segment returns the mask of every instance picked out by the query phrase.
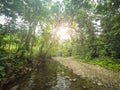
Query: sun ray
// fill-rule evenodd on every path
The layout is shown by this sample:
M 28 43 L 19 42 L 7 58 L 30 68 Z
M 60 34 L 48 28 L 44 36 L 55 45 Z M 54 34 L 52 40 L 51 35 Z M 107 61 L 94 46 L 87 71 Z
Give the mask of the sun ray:
M 62 27 L 59 27 L 56 33 L 57 37 L 61 40 L 59 41 L 62 41 L 70 39 L 69 30 L 69 28 L 64 26 L 60 26 Z

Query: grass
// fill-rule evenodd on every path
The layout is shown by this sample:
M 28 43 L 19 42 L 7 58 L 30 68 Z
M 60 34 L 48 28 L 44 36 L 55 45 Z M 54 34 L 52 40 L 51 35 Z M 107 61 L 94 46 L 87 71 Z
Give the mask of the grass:
M 87 59 L 83 58 L 81 58 L 78 56 L 73 57 L 76 58 L 83 62 L 89 63 L 92 64 L 101 66 L 111 70 L 118 71 L 120 71 L 120 59 L 115 59 L 108 57 L 102 57 L 93 59 L 89 59 L 85 58 Z

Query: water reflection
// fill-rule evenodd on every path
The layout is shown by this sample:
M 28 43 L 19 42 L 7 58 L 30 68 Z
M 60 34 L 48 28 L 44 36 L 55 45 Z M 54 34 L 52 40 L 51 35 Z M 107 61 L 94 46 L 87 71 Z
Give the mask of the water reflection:
M 23 90 L 33 90 L 34 86 L 34 79 L 35 75 L 31 75 L 31 77 L 28 81 L 26 85 L 22 88 L 20 89 Z
M 35 70 L 26 76 L 24 77 L 12 84 L 7 86 L 6 87 L 4 90 L 106 90 L 106 88 L 94 84 L 89 81 L 83 79 L 76 75 L 72 73 L 73 72 L 69 70 L 63 66 L 56 62 L 51 60 L 52 61 L 48 60 L 46 63 L 42 64 Z
M 56 85 L 51 88 L 51 90 L 70 90 L 70 84 L 71 86 L 70 80 L 66 79 L 62 74 L 63 73 L 58 72 L 57 75 L 57 81 Z

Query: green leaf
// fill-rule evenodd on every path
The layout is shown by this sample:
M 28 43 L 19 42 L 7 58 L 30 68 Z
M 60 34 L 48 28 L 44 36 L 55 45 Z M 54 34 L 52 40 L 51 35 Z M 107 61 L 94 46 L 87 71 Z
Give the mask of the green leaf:
M 2 66 L 0 66 L 0 71 L 4 71 L 4 67 Z
M 4 77 L 6 75 L 5 72 L 0 72 L 0 76 Z

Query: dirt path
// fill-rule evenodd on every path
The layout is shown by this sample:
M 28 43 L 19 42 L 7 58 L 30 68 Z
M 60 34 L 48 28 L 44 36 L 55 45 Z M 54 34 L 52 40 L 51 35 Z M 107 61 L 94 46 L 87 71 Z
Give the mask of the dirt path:
M 56 57 L 52 59 L 56 60 L 54 61 L 58 61 L 58 62 L 72 70 L 74 73 L 84 78 L 86 78 L 92 81 L 94 82 L 92 83 L 97 83 L 99 85 L 105 85 L 107 87 L 112 87 L 118 89 L 116 90 L 120 90 L 120 72 L 114 72 L 110 70 L 108 70 L 102 67 L 95 65 L 93 65 L 81 62 L 79 60 L 71 58 L 66 58 Z

